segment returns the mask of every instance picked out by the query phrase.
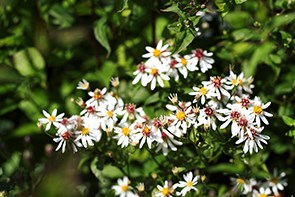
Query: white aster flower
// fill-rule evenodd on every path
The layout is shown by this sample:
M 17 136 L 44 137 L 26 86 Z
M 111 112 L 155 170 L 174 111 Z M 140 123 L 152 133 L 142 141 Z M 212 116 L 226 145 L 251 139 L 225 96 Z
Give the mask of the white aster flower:
M 200 87 L 193 87 L 194 92 L 191 92 L 188 94 L 196 97 L 194 98 L 193 103 L 195 103 L 199 100 L 201 100 L 201 104 L 204 105 L 206 101 L 207 100 L 217 96 L 213 91 L 209 91 L 209 88 L 203 85 L 203 86 L 199 88 Z
M 225 78 L 221 78 L 220 76 L 213 76 L 215 77 L 210 77 L 210 81 L 203 81 L 202 84 L 208 88 L 208 90 L 214 94 L 218 100 L 221 100 L 225 95 L 228 98 L 230 98 L 230 93 L 226 90 L 229 89 L 230 89 L 228 85 L 225 84 L 226 80 Z
M 157 146 L 156 152 L 162 150 L 164 156 L 168 156 L 167 155 L 169 151 L 169 147 L 172 151 L 177 151 L 177 147 L 174 145 L 181 146 L 182 144 L 183 143 L 177 140 L 173 138 L 175 137 L 169 132 L 165 129 L 162 129 L 161 136 L 162 141 L 158 141 Z
M 81 79 L 83 80 L 79 82 L 77 86 L 77 89 L 86 90 L 90 89 L 89 88 L 89 82 L 87 80 L 83 79 Z
M 117 185 L 112 186 L 112 189 L 115 190 L 115 194 L 116 196 L 125 197 L 136 197 L 137 195 L 133 193 L 133 189 L 130 185 L 129 186 L 130 182 L 127 176 L 123 177 L 123 179 L 120 179 L 120 177 L 117 181 Z
M 129 104 L 125 104 L 125 106 L 123 110 L 118 114 L 123 116 L 120 122 L 123 123 L 128 121 L 132 121 L 130 122 L 137 120 L 135 121 L 144 122 L 145 120 L 144 116 L 145 117 L 146 116 L 145 113 L 141 107 L 137 108 L 136 109 L 136 105 L 132 103 L 127 103 Z
M 118 139 L 117 145 L 120 145 L 122 149 L 123 148 L 126 147 L 130 144 L 132 143 L 136 144 L 138 143 L 140 139 L 140 135 L 136 129 L 134 129 L 135 123 L 131 124 L 125 123 L 123 123 L 113 129 L 116 135 L 112 138 L 117 139 Z
M 108 93 L 106 88 L 104 88 L 101 90 L 97 88 L 92 92 L 93 91 L 88 92 L 88 94 L 91 98 L 84 103 L 88 106 L 94 106 L 96 107 L 100 105 L 101 104 L 111 104 L 115 105 L 117 102 L 117 101 L 113 96 Z
M 208 52 L 205 50 L 199 49 L 195 49 L 197 50 L 192 51 L 192 63 L 193 65 L 197 65 L 199 62 L 200 69 L 202 73 L 204 73 L 210 69 L 212 68 L 212 64 L 215 62 L 213 58 L 210 57 L 214 54 L 212 52 Z
M 87 148 L 89 146 L 93 146 L 94 144 L 94 142 L 96 142 L 100 141 L 102 133 L 101 132 L 99 129 L 99 121 L 98 123 L 97 119 L 83 117 L 83 122 L 81 128 L 76 131 L 75 132 L 76 135 L 78 135 L 75 141 L 81 141 L 82 144 L 84 148 Z
M 205 129 L 210 128 L 211 128 L 214 130 L 216 130 L 217 126 L 216 123 L 217 119 L 222 119 L 222 118 L 217 109 L 217 103 L 210 101 L 204 108 L 200 109 L 198 118 L 198 122 L 193 126 L 197 127 L 203 125 Z
M 118 108 L 113 105 L 109 104 L 110 105 L 100 105 L 98 108 L 98 112 L 97 114 L 100 118 L 100 125 L 102 129 L 102 130 L 106 131 L 108 130 L 112 130 L 114 126 L 114 125 L 117 121 L 118 120 L 117 115 L 121 113 L 123 109 L 118 107 Z
M 146 68 L 146 72 L 149 73 L 148 77 L 146 78 L 144 82 L 145 84 L 144 86 L 148 84 L 149 83 L 151 83 L 151 90 L 154 90 L 156 86 L 156 82 L 157 83 L 162 87 L 164 87 L 164 83 L 163 80 L 170 80 L 169 76 L 166 74 L 167 70 L 164 66 L 160 65 L 158 66 L 154 66 L 150 68 Z
M 190 190 L 194 190 L 198 192 L 198 190 L 195 186 L 198 182 L 199 176 L 197 176 L 193 177 L 193 173 L 191 172 L 190 172 L 185 175 L 183 175 L 183 177 L 184 181 L 180 181 L 173 186 L 175 188 L 179 188 L 177 187 L 184 188 L 180 191 L 182 192 L 176 192 L 176 193 L 179 197 L 180 195 L 182 196 L 186 196 L 187 192 L 192 191 Z
M 173 191 L 174 191 L 172 187 L 168 185 L 170 184 L 168 182 L 167 180 L 165 181 L 163 186 L 159 185 L 157 185 L 157 188 L 158 190 L 155 195 L 157 197 L 173 197 L 172 195 Z
M 42 110 L 43 115 L 47 118 L 39 118 L 39 122 L 42 124 L 46 124 L 45 132 L 46 131 L 48 131 L 51 127 L 52 123 L 56 128 L 59 128 L 60 127 L 60 123 L 63 119 L 62 118 L 64 115 L 64 113 L 57 115 L 57 109 L 55 109 L 53 110 L 51 116 L 49 113 L 44 110 Z
M 146 65 L 151 66 L 158 65 L 164 63 L 166 64 L 168 60 L 167 61 L 167 57 L 169 57 L 171 53 L 172 52 L 167 51 L 167 48 L 170 46 L 167 44 L 163 46 L 163 42 L 164 41 L 160 40 L 157 45 L 156 48 L 153 48 L 149 46 L 145 47 L 145 49 L 149 52 L 141 56 L 144 58 L 148 58 L 147 62 L 146 60 Z
M 70 132 L 72 131 L 67 130 L 67 128 L 63 126 L 61 126 L 56 134 L 58 136 L 53 139 L 54 142 L 58 143 L 58 145 L 55 150 L 56 151 L 60 150 L 61 148 L 62 153 L 64 153 L 66 149 L 67 144 L 70 144 L 72 148 L 74 153 L 78 151 L 77 147 L 81 147 L 82 146 L 81 143 L 78 142 L 74 140 L 74 133 Z
M 182 57 L 178 56 L 175 56 L 175 59 L 178 63 L 174 66 L 177 67 L 179 71 L 183 76 L 185 78 L 187 78 L 188 74 L 188 71 L 194 72 L 192 71 L 198 70 L 198 66 L 197 68 L 195 64 L 194 65 L 192 61 L 191 60 L 191 56 L 187 55 L 186 55 Z
M 278 174 L 277 169 L 275 169 L 272 176 L 271 177 L 268 181 L 269 186 L 274 194 L 277 195 L 279 195 L 279 191 L 283 191 L 284 189 L 288 184 L 287 185 L 287 180 L 285 179 L 286 173 L 284 172 L 280 172 L 282 173 Z
M 258 128 L 254 128 L 254 127 L 249 129 L 251 133 L 249 136 L 249 132 L 245 132 L 236 142 L 236 144 L 241 144 L 239 143 L 245 142 L 243 150 L 245 154 L 246 153 L 249 151 L 250 154 L 252 154 L 254 149 L 255 152 L 258 152 L 259 148 L 262 149 L 263 149 L 261 142 L 265 144 L 267 144 L 267 141 L 265 141 L 270 139 L 270 137 L 269 136 L 262 134 L 261 133 L 263 129 L 263 127 Z
M 175 81 L 178 81 L 179 79 L 179 75 L 178 70 L 176 66 L 178 62 L 174 59 L 171 59 L 169 62 L 169 67 L 167 71 L 167 75 L 170 77 L 174 78 Z
M 254 118 L 255 116 L 255 119 L 257 126 L 261 126 L 261 120 L 267 125 L 269 124 L 267 119 L 265 118 L 268 117 L 272 117 L 273 115 L 268 112 L 264 111 L 266 108 L 270 106 L 271 102 L 269 102 L 265 104 L 263 104 L 259 97 L 256 96 L 254 99 L 253 103 L 253 107 L 249 110 L 252 110 L 251 116 Z

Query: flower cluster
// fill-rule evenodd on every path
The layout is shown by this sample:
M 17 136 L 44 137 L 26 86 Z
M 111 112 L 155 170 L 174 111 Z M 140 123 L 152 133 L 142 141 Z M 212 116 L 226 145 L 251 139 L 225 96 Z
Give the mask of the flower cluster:
M 281 196 L 281 193 L 288 184 L 287 185 L 287 180 L 285 179 L 286 173 L 282 171 L 279 175 L 276 169 L 275 169 L 272 175 L 268 177 L 268 179 L 263 182 L 257 180 L 253 178 L 248 179 L 246 178 L 241 177 L 235 178 L 231 178 L 232 181 L 234 186 L 232 190 L 241 194 L 249 196 L 250 195 L 255 197 L 266 196 Z
M 186 79 L 188 75 L 188 72 L 192 72 L 200 70 L 203 73 L 212 68 L 213 61 L 215 60 L 210 57 L 214 54 L 211 52 L 207 52 L 206 50 L 198 49 L 192 51 L 191 54 L 182 55 L 176 54 L 172 55 L 168 50 L 169 45 L 167 44 L 163 46 L 163 41 L 161 40 L 157 45 L 155 49 L 149 46 L 146 47 L 147 53 L 142 56 L 143 58 L 147 58 L 146 62 L 142 62 L 138 65 L 138 69 L 132 74 L 136 75 L 132 83 L 135 84 L 141 81 L 142 86 L 146 86 L 150 83 L 151 90 L 155 89 L 157 83 L 162 87 L 164 87 L 163 79 L 167 81 L 173 78 L 178 82 L 180 73 Z

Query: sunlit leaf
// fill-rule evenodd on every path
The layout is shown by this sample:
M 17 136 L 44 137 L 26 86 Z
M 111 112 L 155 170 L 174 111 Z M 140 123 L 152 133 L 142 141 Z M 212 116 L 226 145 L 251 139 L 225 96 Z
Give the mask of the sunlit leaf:
M 98 20 L 95 24 L 94 29 L 94 34 L 97 41 L 107 50 L 107 54 L 109 55 L 111 51 L 111 49 L 107 35 L 107 28 L 106 24 L 107 20 L 107 17 L 102 17 L 102 18 Z

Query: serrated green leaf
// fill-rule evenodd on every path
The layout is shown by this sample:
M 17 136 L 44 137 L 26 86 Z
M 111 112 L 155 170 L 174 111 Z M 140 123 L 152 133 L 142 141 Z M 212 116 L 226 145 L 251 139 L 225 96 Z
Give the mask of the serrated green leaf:
M 289 126 L 295 126 L 295 119 L 291 119 L 293 118 L 287 116 L 283 116 L 282 118 L 285 124 Z
M 106 24 L 107 20 L 107 17 L 103 17 L 95 23 L 94 32 L 95 37 L 98 42 L 107 50 L 107 55 L 108 57 L 111 51 L 111 49 L 107 36 L 107 28 Z

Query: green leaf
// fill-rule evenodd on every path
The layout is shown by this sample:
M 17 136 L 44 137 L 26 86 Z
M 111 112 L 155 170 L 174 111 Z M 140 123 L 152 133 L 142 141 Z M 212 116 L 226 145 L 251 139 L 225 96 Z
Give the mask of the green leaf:
M 121 12 L 125 10 L 128 6 L 128 0 L 121 0 L 121 9 L 117 11 L 120 12 Z
M 255 74 L 257 66 L 261 63 L 265 61 L 267 59 L 269 55 L 275 47 L 274 43 L 270 42 L 266 42 L 261 45 L 257 47 L 252 56 L 249 62 L 247 61 L 246 60 L 243 64 L 243 70 L 246 76 L 252 76 Z
M 235 0 L 236 5 L 237 4 L 241 4 L 247 1 L 248 0 Z
M 18 152 L 14 152 L 8 160 L 4 163 L 3 168 L 3 174 L 9 177 L 10 176 L 18 169 L 20 164 L 21 158 L 21 154 Z
M 285 124 L 287 124 L 289 126 L 295 126 L 295 119 L 293 119 L 287 116 L 283 116 L 282 118 Z
M 34 121 L 37 121 L 38 118 L 42 116 L 41 111 L 32 101 L 26 100 L 22 100 L 19 104 L 19 108 L 26 114 L 28 118 Z
M 27 77 L 28 76 L 33 76 L 39 73 L 37 71 L 43 70 L 45 67 L 45 62 L 40 52 L 35 48 L 27 48 L 27 49 L 17 52 L 13 57 L 15 69 L 16 68 L 20 74 Z
M 223 173 L 240 174 L 244 169 L 243 165 L 232 164 L 226 163 L 219 163 L 219 164 L 209 167 L 208 168 L 208 172 L 213 173 L 219 172 Z
M 156 92 L 156 93 L 147 98 L 146 97 L 145 104 L 146 105 L 147 105 L 158 102 L 160 100 L 159 93 L 160 92 Z
M 107 50 L 107 55 L 108 57 L 111 51 L 111 49 L 107 36 L 107 28 L 106 24 L 107 20 L 107 17 L 103 17 L 95 23 L 94 32 L 95 37 L 98 42 Z
M 274 16 L 273 21 L 271 23 L 271 27 L 274 28 L 289 24 L 290 23 L 294 20 L 295 20 L 295 13 L 289 13 L 291 14 L 286 14 Z
M 186 49 L 187 46 L 194 40 L 195 36 L 192 32 L 192 30 L 190 29 L 185 30 L 187 31 L 182 31 L 176 34 L 175 45 L 175 47 L 173 51 L 171 52 L 175 54 L 182 52 L 181 51 L 185 49 Z
M 27 123 L 28 124 L 24 124 L 20 126 L 20 127 L 13 131 L 12 136 L 21 137 L 26 136 L 30 136 L 34 134 L 37 134 L 42 133 L 40 129 L 37 126 L 37 124 Z

